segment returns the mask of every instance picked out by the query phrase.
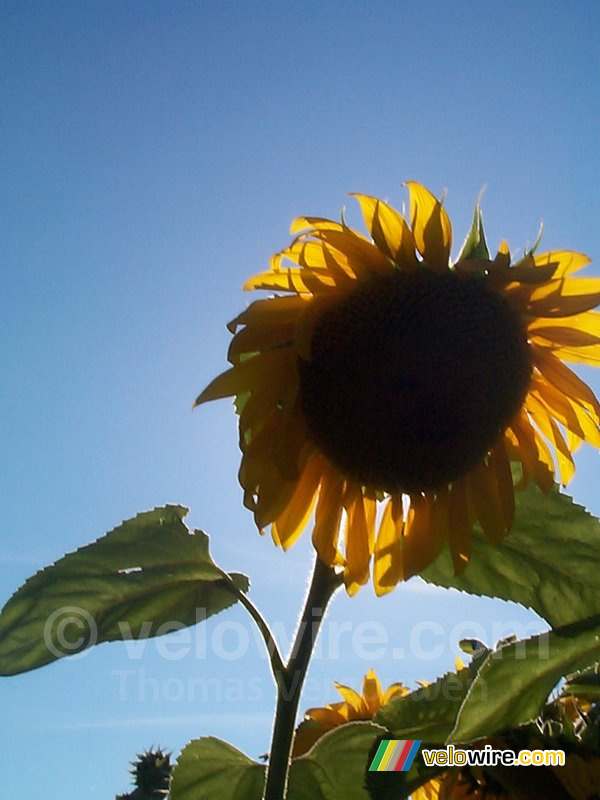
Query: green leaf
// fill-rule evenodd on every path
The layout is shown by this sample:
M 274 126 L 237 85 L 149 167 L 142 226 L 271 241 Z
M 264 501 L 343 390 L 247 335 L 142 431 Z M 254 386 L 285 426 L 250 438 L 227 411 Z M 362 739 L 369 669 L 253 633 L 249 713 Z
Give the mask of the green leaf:
M 387 731 L 379 726 L 368 722 L 351 722 L 334 729 L 318 740 L 308 753 L 293 761 L 291 770 L 288 800 L 357 800 L 369 800 L 369 795 L 365 788 L 365 773 L 370 749 L 377 738 Z
M 570 623 L 600 613 L 600 521 L 556 488 L 546 494 L 531 483 L 527 488 L 516 493 L 516 513 L 513 527 L 500 546 L 491 545 L 478 527 L 474 528 L 471 560 L 462 575 L 455 575 L 451 557 L 447 548 L 421 575 L 423 579 L 438 586 L 455 588 L 473 594 L 499 598 L 519 603 L 534 610 L 554 627 Z
M 459 712 L 455 728 L 452 732 L 449 741 L 464 742 L 503 731 L 534 719 L 540 714 L 548 696 L 562 676 L 586 667 L 600 659 L 600 616 L 596 616 L 523 641 L 516 641 L 503 645 L 488 654 L 478 670 Z
M 342 797 L 346 800 L 370 800 L 364 785 L 369 752 L 375 740 L 385 732 L 381 727 L 368 722 L 347 723 L 327 733 L 305 755 L 293 760 L 289 776 L 288 800 L 337 800 Z M 262 800 L 265 766 L 252 760 L 231 745 L 213 737 L 194 740 L 184 749 L 174 768 L 169 796 L 171 800 Z
M 483 220 L 480 205 L 478 200 L 475 207 L 472 224 L 458 257 L 457 261 L 473 259 L 482 260 L 489 260 L 489 251 L 486 242 L 483 225 Z
M 600 698 L 600 675 L 598 671 L 598 665 L 596 664 L 591 669 L 576 673 L 569 676 L 563 688 L 562 695 L 573 695 L 585 698 L 590 701 L 598 701 Z
M 184 748 L 173 770 L 169 795 L 170 800 L 261 800 L 263 792 L 265 767 L 251 759 L 231 745 L 214 737 L 206 737 L 192 741 Z
M 441 747 L 449 738 L 455 727 L 458 715 L 478 670 L 490 652 L 487 648 L 479 649 L 469 665 L 455 672 L 449 672 L 435 682 L 412 692 L 402 697 L 395 698 L 377 711 L 374 721 L 385 726 L 397 739 L 420 739 L 423 743 L 420 749 L 434 747 Z M 437 775 L 441 771 L 439 767 L 427 768 L 419 752 L 408 773 L 400 773 L 394 780 L 388 779 L 390 792 L 390 797 L 406 797 L 419 786 Z
M 549 695 L 563 676 L 586 668 L 600 660 L 600 615 L 524 640 L 507 642 L 492 650 L 486 650 L 477 655 L 469 666 L 455 673 L 449 673 L 435 683 L 393 700 L 378 711 L 374 721 L 385 726 L 399 739 L 422 739 L 425 746 L 467 742 L 505 731 L 535 719 L 542 711 Z M 415 769 L 423 768 L 417 759 Z
M 374 718 L 375 722 L 384 726 L 399 739 L 420 739 L 427 743 L 436 744 L 444 743 L 453 731 L 460 708 L 465 699 L 478 669 L 489 650 L 483 655 L 475 659 L 470 666 L 455 672 L 449 672 L 435 682 L 412 692 L 402 697 L 398 697 L 379 709 Z
M 234 604 L 236 600 L 231 591 L 248 591 L 249 581 L 244 575 L 224 573 L 212 560 L 208 550 L 208 536 L 201 531 L 190 532 L 183 520 L 189 510 L 180 506 L 167 506 L 139 514 L 96 541 L 70 554 L 33 576 L 13 595 L 0 614 L 0 674 L 9 675 L 33 669 L 101 642 L 162 635 L 175 629 L 194 624 Z

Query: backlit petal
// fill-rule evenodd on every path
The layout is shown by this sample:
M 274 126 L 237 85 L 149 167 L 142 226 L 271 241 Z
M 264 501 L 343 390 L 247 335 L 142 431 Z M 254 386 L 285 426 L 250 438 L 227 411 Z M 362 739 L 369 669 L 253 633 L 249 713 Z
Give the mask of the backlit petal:
M 452 229 L 449 217 L 442 205 L 427 189 L 417 182 L 410 181 L 406 183 L 409 190 L 410 200 L 410 217 L 412 229 L 417 248 L 426 263 L 433 269 L 440 271 L 447 269 L 452 240 Z
M 367 226 L 375 243 L 381 251 L 390 257 L 396 264 L 409 271 L 416 267 L 415 242 L 412 232 L 407 222 L 396 210 L 377 198 L 360 194 L 354 194 L 360 204 L 363 215 Z

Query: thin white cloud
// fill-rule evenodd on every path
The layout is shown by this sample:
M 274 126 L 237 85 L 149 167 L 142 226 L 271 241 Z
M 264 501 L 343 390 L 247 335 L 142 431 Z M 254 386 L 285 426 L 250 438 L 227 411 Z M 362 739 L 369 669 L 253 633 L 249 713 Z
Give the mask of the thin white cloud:
M 148 717 L 143 717 L 97 720 L 80 720 L 72 722 L 64 722 L 44 724 L 36 726 L 39 730 L 51 730 L 74 731 L 104 729 L 121 729 L 139 727 L 176 727 L 191 724 L 205 723 L 215 726 L 222 723 L 247 727 L 260 724 L 270 723 L 272 719 L 271 714 L 213 713 L 214 714 Z

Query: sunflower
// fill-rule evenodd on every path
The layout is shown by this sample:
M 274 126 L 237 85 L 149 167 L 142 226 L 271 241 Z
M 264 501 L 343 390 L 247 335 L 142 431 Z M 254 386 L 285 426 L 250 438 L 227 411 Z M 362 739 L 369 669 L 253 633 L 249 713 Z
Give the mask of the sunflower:
M 293 759 L 302 756 L 327 732 L 353 721 L 371 721 L 379 709 L 396 698 L 408 695 L 410 690 L 401 683 L 394 683 L 384 691 L 375 672 L 372 668 L 363 678 L 362 693 L 336 682 L 335 686 L 343 701 L 309 709 L 304 714 L 304 718 L 296 730 L 292 754 Z M 509 797 L 491 779 L 485 778 L 480 770 L 475 770 L 476 775 L 467 769 L 452 768 L 423 784 L 410 795 L 413 800 L 499 800 Z M 396 797 L 398 789 L 397 781 L 398 773 L 373 773 L 367 773 L 366 777 L 371 779 L 371 792 L 374 797 Z M 464 667 L 458 659 L 455 665 L 457 670 Z M 422 686 L 427 684 L 419 681 Z
M 461 746 L 467 749 L 482 749 L 488 746 L 495 750 L 549 750 L 564 749 L 566 753 L 565 765 L 522 771 L 517 767 L 489 769 L 481 766 L 451 767 L 428 779 L 421 775 L 425 782 L 411 792 L 410 800 L 512 800 L 523 795 L 524 788 L 531 797 L 561 797 L 579 800 L 600 796 L 599 709 L 593 693 L 587 696 L 566 693 L 549 702 L 538 719 L 526 726 L 522 726 Z M 303 755 L 327 732 L 351 722 L 372 720 L 379 709 L 397 698 L 407 696 L 410 690 L 401 683 L 393 683 L 385 692 L 372 668 L 363 679 L 362 694 L 349 687 L 335 684 L 344 701 L 322 707 L 312 708 L 304 713 L 304 721 L 297 727 L 292 756 L 296 758 Z M 372 772 L 366 769 L 365 778 L 370 797 L 386 799 L 399 797 L 401 772 Z M 382 738 L 393 738 L 389 732 L 375 741 L 366 761 L 370 765 Z M 454 664 L 457 672 L 466 667 L 458 657 Z M 426 682 L 418 681 L 419 686 L 427 686 Z
M 343 701 L 316 708 L 311 708 L 304 713 L 304 720 L 298 727 L 295 735 L 292 756 L 297 757 L 306 753 L 324 733 L 348 722 L 371 720 L 380 707 L 389 703 L 392 699 L 406 695 L 410 692 L 402 683 L 393 683 L 384 692 L 378 678 L 372 668 L 363 679 L 362 695 L 348 687 L 335 682 L 335 687 L 342 697 Z
M 420 184 L 409 181 L 409 220 L 378 198 L 356 194 L 370 236 L 366 237 L 345 223 L 307 216 L 292 223 L 293 243 L 271 259 L 270 269 L 251 278 L 243 288 L 277 293 L 255 301 L 229 324 L 233 336 L 228 355 L 232 367 L 212 381 L 195 404 L 228 396 L 236 397 L 242 456 L 239 480 L 260 532 L 269 527 L 275 544 L 287 550 L 298 538 L 314 512 L 312 540 L 322 562 L 342 569 L 349 595 L 369 580 L 372 558 L 374 589 L 379 596 L 432 563 L 447 541 L 457 573 L 469 562 L 472 528 L 477 522 L 493 544 L 501 541 L 513 523 L 515 489 L 532 480 L 548 492 L 557 471 L 564 486 L 574 474 L 573 451 L 583 440 L 600 447 L 600 406 L 592 391 L 564 362 L 600 364 L 600 314 L 590 310 L 600 302 L 600 279 L 571 277 L 590 260 L 581 253 L 560 250 L 536 255 L 535 248 L 512 266 L 508 245 L 503 240 L 494 259 L 490 259 L 477 206 L 473 225 L 456 263 L 449 263 L 453 229 L 442 203 Z

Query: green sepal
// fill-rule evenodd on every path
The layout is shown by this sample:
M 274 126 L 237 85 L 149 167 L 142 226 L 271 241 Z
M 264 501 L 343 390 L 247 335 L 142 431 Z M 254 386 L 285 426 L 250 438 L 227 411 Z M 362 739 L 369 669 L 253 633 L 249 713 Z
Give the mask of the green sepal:
M 482 214 L 479 199 L 475 206 L 472 224 L 461 250 L 457 260 L 458 262 L 472 259 L 489 261 L 490 257 L 485 237 Z

